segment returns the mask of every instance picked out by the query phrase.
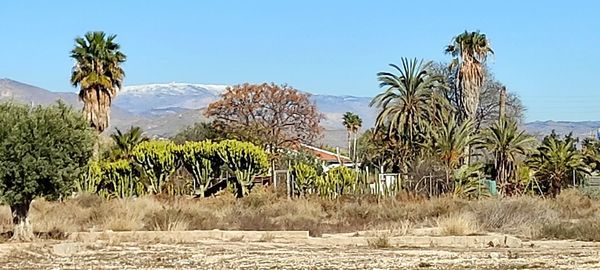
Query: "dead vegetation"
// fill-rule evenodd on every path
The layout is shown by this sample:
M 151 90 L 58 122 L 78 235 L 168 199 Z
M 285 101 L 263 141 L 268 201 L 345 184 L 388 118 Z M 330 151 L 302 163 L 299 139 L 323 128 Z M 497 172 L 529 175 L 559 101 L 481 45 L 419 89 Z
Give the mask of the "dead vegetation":
M 324 233 L 344 233 L 368 230 L 386 230 L 393 236 L 409 235 L 414 229 L 438 227 L 441 235 L 465 235 L 492 232 L 506 233 L 532 239 L 574 239 L 600 241 L 600 202 L 590 198 L 576 190 L 565 191 L 555 199 L 546 199 L 525 196 L 501 199 L 464 200 L 447 197 L 428 199 L 403 196 L 396 198 L 385 199 L 368 196 L 345 197 L 334 200 L 321 199 L 317 197 L 289 200 L 285 196 L 266 189 L 256 189 L 248 197 L 237 199 L 227 194 L 216 197 L 197 199 L 185 197 L 151 197 L 105 200 L 99 197 L 90 195 L 80 196 L 60 202 L 34 201 L 31 208 L 31 218 L 36 232 L 49 233 L 66 233 L 80 231 L 152 231 L 209 230 L 214 229 L 235 230 L 307 230 L 311 236 L 319 236 Z M 0 206 L 0 230 L 5 233 L 11 230 L 11 215 L 7 206 Z

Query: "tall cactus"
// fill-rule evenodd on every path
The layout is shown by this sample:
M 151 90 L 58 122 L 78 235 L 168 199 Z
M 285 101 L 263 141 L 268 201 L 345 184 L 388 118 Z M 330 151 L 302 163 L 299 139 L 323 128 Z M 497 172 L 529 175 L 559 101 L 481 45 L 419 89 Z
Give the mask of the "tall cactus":
M 132 166 L 128 160 L 118 160 L 118 161 L 102 163 L 101 166 L 102 177 L 106 184 L 112 191 L 111 195 L 120 198 L 127 198 L 136 195 L 141 195 L 142 189 L 142 184 L 136 176 Z
M 237 190 L 238 197 L 246 196 L 253 183 L 254 177 L 266 172 L 269 166 L 267 155 L 264 150 L 251 143 L 232 140 L 226 140 L 221 142 L 217 146 L 217 153 L 224 163 L 227 169 L 235 176 L 238 186 L 242 190 Z
M 299 196 L 305 196 L 310 189 L 314 188 L 316 182 L 318 177 L 319 177 L 315 168 L 311 166 L 304 163 L 297 163 L 292 168 L 292 175 L 295 183 L 298 189 Z
M 179 147 L 178 152 L 184 166 L 193 177 L 193 186 L 194 192 L 203 197 L 206 190 L 210 185 L 212 179 L 218 177 L 220 173 L 220 169 L 223 164 L 223 161 L 217 152 L 217 144 L 210 141 L 204 141 L 200 142 L 187 142 L 183 145 Z
M 342 195 L 350 189 L 355 188 L 357 176 L 355 171 L 344 166 L 340 166 L 332 169 L 326 172 L 330 182 L 331 180 L 335 185 L 335 191 L 337 195 Z
M 135 147 L 132 154 L 132 158 L 141 168 L 143 173 L 147 178 L 149 180 L 148 191 L 155 194 L 161 193 L 163 185 L 176 170 L 178 166 L 178 162 L 176 154 L 177 145 L 170 141 L 147 141 L 141 143 Z

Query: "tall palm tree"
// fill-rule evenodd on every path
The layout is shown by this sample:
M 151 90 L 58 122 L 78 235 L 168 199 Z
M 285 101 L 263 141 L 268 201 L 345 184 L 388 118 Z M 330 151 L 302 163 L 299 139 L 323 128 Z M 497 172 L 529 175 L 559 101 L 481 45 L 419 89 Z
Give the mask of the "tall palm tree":
M 452 189 L 452 183 L 451 181 L 453 173 L 461 164 L 466 157 L 465 149 L 478 142 L 478 137 L 474 135 L 474 122 L 470 119 L 459 123 L 456 116 L 451 113 L 445 113 L 445 119 L 440 126 L 430 128 L 434 130 L 430 134 L 429 142 L 427 142 L 427 146 L 430 152 L 440 163 L 444 169 L 446 178 L 445 188 L 447 192 Z
M 75 40 L 75 46 L 71 51 L 70 57 L 75 60 L 75 64 L 72 70 L 71 78 L 71 82 L 74 87 L 80 86 L 79 99 L 84 102 L 83 112 L 93 128 L 100 132 L 104 131 L 109 126 L 109 119 L 111 102 L 121 87 L 125 74 L 120 65 L 126 61 L 126 57 L 120 50 L 120 45 L 115 42 L 116 35 L 111 35 L 107 36 L 104 32 L 87 32 L 84 37 L 77 37 Z
M 116 133 L 109 135 L 113 140 L 115 144 L 112 154 L 113 158 L 119 159 L 126 158 L 130 157 L 134 147 L 143 142 L 148 140 L 148 138 L 144 136 L 141 127 L 131 127 L 127 132 L 123 133 L 120 129 L 116 128 Z
M 357 151 L 356 149 L 357 145 L 357 136 L 358 132 L 362 126 L 362 119 L 358 115 L 351 112 L 346 112 L 343 116 L 343 123 L 347 130 L 348 136 L 348 153 L 351 158 L 356 159 Z M 351 142 L 354 141 L 354 143 Z
M 517 179 L 517 163 L 519 157 L 523 157 L 527 155 L 532 143 L 536 140 L 531 136 L 527 135 L 524 130 L 519 131 L 516 121 L 501 117 L 502 118 L 483 132 L 483 137 L 482 146 L 494 154 L 494 165 L 496 172 L 496 182 L 499 184 L 501 192 L 506 195 L 511 195 L 514 188 L 513 185 Z
M 481 87 L 484 83 L 485 75 L 485 63 L 488 56 L 494 53 L 486 36 L 478 31 L 474 32 L 469 32 L 465 32 L 453 38 L 452 44 L 448 45 L 445 50 L 446 53 L 451 54 L 454 58 L 450 67 L 456 67 L 455 81 L 458 91 L 460 105 L 464 119 L 474 119 L 476 115 L 479 101 L 479 96 Z
M 432 75 L 431 70 L 431 62 L 424 63 L 415 59 L 410 60 L 402 57 L 402 65 L 398 66 L 393 64 L 389 65 L 399 74 L 388 72 L 381 72 L 377 74 L 380 82 L 380 87 L 384 88 L 384 92 L 377 95 L 371 102 L 371 106 L 376 106 L 380 111 L 376 119 L 375 129 L 386 128 L 389 134 L 397 133 L 399 138 L 402 138 L 413 147 L 413 152 L 417 149 L 418 143 L 418 138 L 428 118 L 429 105 L 428 105 L 433 89 L 440 86 L 442 82 L 442 78 L 437 75 Z

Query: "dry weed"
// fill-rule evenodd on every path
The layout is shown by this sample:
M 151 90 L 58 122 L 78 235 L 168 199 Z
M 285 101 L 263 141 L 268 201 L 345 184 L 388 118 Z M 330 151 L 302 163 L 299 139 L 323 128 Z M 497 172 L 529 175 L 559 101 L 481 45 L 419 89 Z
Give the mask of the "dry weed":
M 374 237 L 370 238 L 367 239 L 367 243 L 369 247 L 378 249 L 389 248 L 392 246 L 389 238 L 390 236 L 388 232 L 383 232 L 385 233 L 380 233 Z
M 460 213 L 462 214 L 448 216 L 439 218 L 437 221 L 438 226 L 441 234 L 447 236 L 455 236 L 470 235 L 475 234 L 480 232 L 480 230 L 475 217 L 472 213 Z

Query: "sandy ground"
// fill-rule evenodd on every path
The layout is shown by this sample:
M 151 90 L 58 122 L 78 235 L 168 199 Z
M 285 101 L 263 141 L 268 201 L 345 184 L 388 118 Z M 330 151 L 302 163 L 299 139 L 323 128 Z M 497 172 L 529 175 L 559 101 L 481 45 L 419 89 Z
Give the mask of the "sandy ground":
M 596 244 L 573 246 L 565 242 L 536 242 L 533 247 L 513 248 L 422 248 L 392 247 L 383 249 L 371 248 L 364 243 L 355 245 L 344 245 L 308 243 L 247 242 L 230 240 L 205 240 L 195 243 L 170 244 L 150 243 L 112 243 L 104 241 L 89 243 L 62 241 L 46 241 L 29 244 L 5 243 L 0 245 L 0 269 L 600 269 L 600 247 Z

